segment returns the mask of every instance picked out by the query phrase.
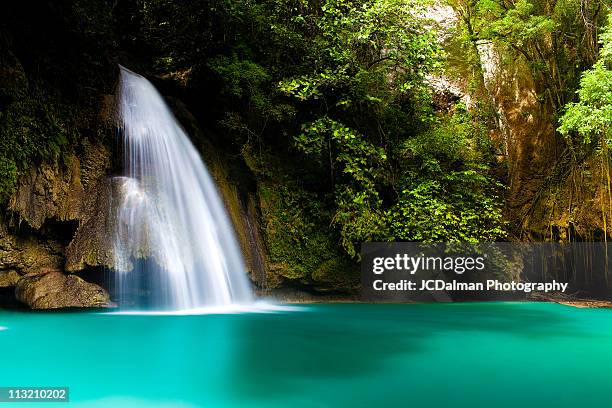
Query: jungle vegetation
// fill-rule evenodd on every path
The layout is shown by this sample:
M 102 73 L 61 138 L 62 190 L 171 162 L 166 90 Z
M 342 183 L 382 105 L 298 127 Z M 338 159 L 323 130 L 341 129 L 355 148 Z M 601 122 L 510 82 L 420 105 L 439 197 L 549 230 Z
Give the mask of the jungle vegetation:
M 297 276 L 308 271 L 340 268 L 358 258 L 360 241 L 490 241 L 507 239 L 511 227 L 504 221 L 505 163 L 500 157 L 501 147 L 492 140 L 496 111 L 486 94 L 478 46 L 483 41 L 494 42 L 508 59 L 525 61 L 536 79 L 538 99 L 553 112 L 555 126 L 572 141 L 579 137 L 588 142 L 609 138 L 610 106 L 610 30 L 603 31 L 610 5 L 605 0 L 441 0 L 435 3 L 429 0 L 214 0 L 185 2 L 176 0 L 95 1 L 79 0 L 40 3 L 12 2 L 2 5 L 0 99 L 0 200 L 5 203 L 14 191 L 19 176 L 33 163 L 63 160 L 67 152 L 77 150 L 85 137 L 113 138 L 94 120 L 100 94 L 111 93 L 118 62 L 151 77 L 169 80 L 173 85 L 165 90 L 183 99 L 207 134 L 244 163 L 262 198 L 262 223 L 271 260 L 289 265 Z M 430 80 L 439 77 L 460 78 L 473 98 L 470 104 L 456 97 L 439 102 Z M 447 39 L 429 15 L 433 7 L 451 6 L 457 18 Z

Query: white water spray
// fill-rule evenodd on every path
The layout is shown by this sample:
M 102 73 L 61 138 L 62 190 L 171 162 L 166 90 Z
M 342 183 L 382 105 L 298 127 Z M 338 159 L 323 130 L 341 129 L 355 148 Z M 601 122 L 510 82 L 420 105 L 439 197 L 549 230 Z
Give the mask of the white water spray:
M 253 301 L 241 253 L 234 236 L 234 232 L 214 183 L 195 148 L 153 85 L 141 76 L 122 67 L 118 96 L 117 120 L 124 147 L 125 177 L 119 177 L 121 202 L 119 206 L 115 244 L 117 280 L 116 287 L 120 306 L 143 308 L 142 297 L 147 308 L 171 310 L 184 310 L 213 306 L 246 305 Z

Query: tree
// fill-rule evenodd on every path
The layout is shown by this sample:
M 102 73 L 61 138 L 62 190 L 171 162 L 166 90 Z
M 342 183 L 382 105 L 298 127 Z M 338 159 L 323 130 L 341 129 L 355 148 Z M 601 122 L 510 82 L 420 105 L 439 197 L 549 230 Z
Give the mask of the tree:
M 597 56 L 597 45 L 598 28 L 604 20 L 607 11 L 606 0 L 447 0 L 460 16 L 469 40 L 475 43 L 481 40 L 493 41 L 508 50 L 507 54 L 514 54 L 511 58 L 522 57 L 529 65 L 540 94 L 550 103 L 554 111 L 561 109 L 565 103 L 573 99 L 573 92 L 577 85 L 579 73 L 593 64 Z
M 612 17 L 609 17 L 608 23 L 601 36 L 602 47 L 597 61 L 591 69 L 583 73 L 578 91 L 579 101 L 568 103 L 564 114 L 560 120 L 559 132 L 567 138 L 571 146 L 575 145 L 573 136 L 578 135 L 578 142 L 582 142 L 587 147 L 595 146 L 595 151 L 601 154 L 602 175 L 608 196 L 608 211 L 612 206 L 612 193 L 609 156 L 608 150 L 612 142 L 612 72 L 610 68 L 612 63 Z M 604 227 L 604 239 L 607 239 L 607 217 L 603 201 L 601 209 Z
M 612 72 L 610 68 L 612 63 L 612 17 L 601 36 L 602 47 L 597 61 L 590 70 L 583 73 L 578 91 L 579 101 L 567 103 L 564 115 L 560 119 L 559 133 L 569 138 L 574 131 L 584 144 L 598 143 L 605 147 L 612 143 L 612 136 L 610 132 L 612 123 Z

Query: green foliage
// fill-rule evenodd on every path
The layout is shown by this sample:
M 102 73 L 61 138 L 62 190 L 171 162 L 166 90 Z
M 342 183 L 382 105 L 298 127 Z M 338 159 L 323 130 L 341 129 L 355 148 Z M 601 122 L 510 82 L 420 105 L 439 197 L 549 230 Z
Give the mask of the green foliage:
M 229 154 L 241 155 L 257 179 L 266 241 L 272 263 L 284 266 L 283 274 L 290 279 L 334 282 L 355 277 L 342 276 L 341 270 L 355 272 L 345 262 L 359 257 L 359 243 L 366 241 L 411 240 L 492 240 L 502 236 L 500 193 L 490 173 L 490 160 L 484 121 L 460 106 L 447 115 L 436 112 L 426 77 L 440 73 L 445 57 L 438 44 L 437 35 L 423 15 L 433 2 L 426 0 L 275 0 L 184 2 L 173 0 L 146 0 L 118 3 L 115 9 L 83 0 L 68 8 L 69 27 L 84 27 L 82 39 L 89 51 L 113 24 L 120 30 L 117 40 L 134 61 L 139 61 L 146 75 L 158 74 L 166 88 L 183 96 L 202 126 L 221 138 Z M 62 98 L 31 82 L 1 112 L 0 170 L 4 176 L 0 189 L 9 195 L 17 176 L 31 162 L 60 159 L 62 151 L 75 139 L 72 124 L 74 113 L 62 106 Z M 499 8 L 501 1 L 478 2 L 478 17 L 495 15 L 494 25 L 480 24 L 481 38 L 514 38 L 530 45 L 557 28 L 541 10 L 525 0 L 513 3 L 508 10 Z M 470 42 L 476 35 L 466 28 L 461 37 Z M 101 9 L 99 21 L 89 12 Z M 472 60 L 477 55 L 471 42 Z M 174 89 L 168 79 L 177 79 Z
M 61 106 L 57 100 L 47 94 L 38 86 L 29 86 L 25 83 L 23 87 L 3 90 L 13 101 L 0 111 L 0 181 L 0 201 L 5 201 L 15 190 L 18 173 L 26 169 L 34 163 L 42 161 L 54 161 L 60 159 L 62 150 L 68 142 L 68 133 L 63 116 L 69 115 L 70 109 L 65 106 Z
M 566 102 L 573 100 L 573 92 L 577 86 L 580 72 L 592 64 L 597 56 L 597 42 L 598 28 L 604 21 L 609 6 L 606 0 L 595 0 L 587 2 L 571 0 L 518 0 L 510 2 L 503 0 L 446 0 L 454 8 L 461 18 L 466 40 L 475 46 L 480 42 L 494 42 L 508 62 L 518 58 L 523 59 L 529 66 L 542 100 L 547 102 L 556 110 L 561 109 Z
M 395 238 L 401 240 L 435 242 L 439 241 L 456 242 L 469 242 L 494 241 L 505 236 L 502 218 L 503 201 L 500 195 L 502 187 L 489 173 L 488 163 L 490 159 L 487 154 L 490 150 L 488 144 L 487 129 L 478 119 L 459 106 L 456 112 L 448 118 L 444 118 L 433 129 L 405 142 L 400 150 L 406 167 L 399 185 L 398 200 L 391 212 L 391 227 Z
M 341 229 L 341 243 L 349 255 L 354 257 L 358 255 L 360 242 L 388 239 L 386 222 L 381 200 L 376 189 L 378 180 L 383 180 L 387 156 L 384 149 L 373 145 L 355 131 L 332 119 L 325 117 L 303 126 L 302 133 L 295 137 L 295 145 L 305 153 L 322 157 L 326 151 L 330 158 L 332 171 L 337 173 L 334 178 L 336 185 L 335 197 L 337 210 L 332 221 Z
M 302 16 L 305 21 L 311 21 L 319 35 L 314 38 L 316 54 L 312 55 L 313 72 L 281 81 L 279 87 L 281 91 L 300 100 L 329 98 L 331 103 L 346 107 L 369 102 L 380 103 L 417 86 L 422 86 L 423 75 L 438 66 L 438 46 L 433 33 L 424 29 L 422 20 L 415 16 L 423 10 L 419 1 L 401 2 L 385 0 L 372 0 L 361 2 L 338 0 L 328 0 L 323 3 L 319 13 L 313 9 L 313 14 Z M 333 91 L 346 90 L 343 97 L 332 98 Z
M 115 46 L 114 14 L 110 3 L 87 0 L 76 0 L 69 2 L 38 3 L 35 7 L 27 2 L 9 2 L 0 17 L 0 201 L 3 205 L 15 190 L 18 178 L 26 170 L 43 162 L 61 162 L 81 144 L 81 129 L 89 137 L 103 136 L 103 126 L 99 118 L 101 94 L 112 94 L 112 87 L 116 79 L 116 66 L 109 54 Z
M 484 37 L 495 38 L 502 38 L 517 47 L 523 47 L 534 41 L 540 40 L 553 32 L 557 26 L 550 14 L 538 15 L 535 5 L 529 0 L 517 0 L 511 8 L 506 8 L 501 5 L 491 1 L 481 2 L 481 8 L 482 14 L 498 17 L 492 20 L 492 24 L 483 24 L 482 29 L 482 33 Z
M 343 247 L 350 256 L 355 258 L 359 258 L 360 243 L 364 242 L 379 241 L 392 241 L 393 237 L 389 230 L 389 213 L 382 208 L 383 202 L 373 191 L 357 190 L 353 187 L 347 186 L 343 186 L 337 189 L 336 196 L 337 211 L 333 222 L 339 226 L 341 231 L 341 243 Z
M 339 235 L 330 220 L 333 216 L 333 206 L 327 198 L 320 193 L 309 191 L 304 188 L 304 180 L 295 178 L 290 170 L 295 164 L 282 161 L 269 152 L 256 152 L 251 149 L 246 149 L 243 153 L 249 167 L 257 176 L 259 180 L 257 192 L 261 211 L 261 224 L 263 228 L 263 236 L 271 268 L 276 274 L 291 280 L 320 283 L 327 289 L 333 288 L 344 291 L 356 287 L 359 279 L 358 270 L 338 245 Z
M 0 156 L 0 201 L 4 201 L 14 192 L 17 182 L 17 167 L 14 161 L 8 157 Z
M 224 91 L 233 96 L 238 98 L 249 97 L 255 101 L 262 97 L 260 87 L 269 80 L 269 76 L 265 68 L 249 60 L 239 60 L 235 54 L 232 58 L 221 56 L 211 59 L 209 66 L 214 72 L 222 77 L 225 86 Z
M 233 101 L 220 123 L 246 143 L 247 150 L 264 148 L 277 153 L 286 149 L 307 168 L 290 170 L 289 179 L 296 181 L 306 173 L 302 192 L 312 191 L 310 200 L 327 209 L 314 217 L 337 233 L 342 247 L 350 257 L 358 258 L 360 242 L 400 239 L 491 240 L 501 236 L 501 198 L 492 192 L 496 187 L 488 172 L 482 139 L 470 134 L 474 120 L 465 118 L 464 109 L 450 120 L 443 131 L 432 109 L 431 96 L 423 78 L 441 68 L 442 57 L 434 32 L 425 27 L 426 21 L 420 17 L 428 3 L 419 1 L 400 2 L 385 0 L 352 1 L 346 0 L 329 0 L 319 3 L 300 1 L 275 0 L 252 3 L 239 11 L 224 8 L 230 16 L 222 19 L 248 23 L 249 38 L 244 38 L 240 27 L 234 32 L 231 53 L 211 58 L 207 66 L 219 77 L 222 91 Z M 428 205 L 439 207 L 435 210 L 411 211 L 411 194 L 417 192 L 430 182 L 446 197 L 438 203 L 430 190 Z M 408 151 L 424 163 L 422 167 L 406 166 L 404 155 Z M 428 233 L 427 219 L 437 223 L 435 231 Z M 428 157 L 432 151 L 447 153 L 444 157 Z M 275 201 L 290 200 L 292 210 L 301 207 L 287 197 Z M 299 228 L 302 234 L 316 234 L 305 228 Z M 261 177 L 269 177 L 273 172 L 261 172 Z M 285 219 L 282 225 L 294 225 Z M 270 246 L 280 249 L 279 243 Z M 451 221 L 439 222 L 443 217 Z M 274 132 L 261 131 L 272 128 Z
M 329 218 L 329 209 L 323 207 L 321 200 L 312 193 L 306 192 L 295 183 L 286 180 L 281 184 L 262 183 L 259 190 L 266 243 L 271 263 L 278 268 L 281 275 L 289 279 L 312 279 L 325 282 L 334 282 L 345 289 L 348 282 L 355 281 L 357 277 L 356 271 L 337 250 L 334 232 L 323 221 Z
M 408 241 L 443 242 L 473 242 L 494 241 L 506 236 L 502 220 L 502 199 L 491 190 L 492 180 L 474 170 L 467 170 L 446 175 L 439 180 L 415 180 L 408 184 L 400 193 L 400 198 L 393 212 L 392 228 L 396 239 Z
M 468 112 L 460 103 L 452 113 L 439 119 L 431 129 L 405 140 L 398 151 L 390 151 L 401 164 L 400 179 L 396 186 L 398 199 L 389 207 L 383 202 L 379 190 L 392 182 L 387 178 L 392 171 L 385 150 L 370 143 L 366 138 L 343 125 L 326 117 L 303 126 L 302 131 L 295 139 L 296 146 L 305 153 L 322 161 L 327 157 L 332 161 L 330 168 L 334 172 L 336 205 L 333 221 L 340 229 L 341 243 L 350 256 L 358 257 L 358 243 L 369 241 L 405 240 L 414 241 L 492 241 L 505 237 L 502 219 L 503 200 L 500 194 L 501 186 L 489 173 L 489 163 L 491 159 L 486 118 Z
M 568 103 L 564 114 L 560 120 L 559 132 L 567 137 L 571 137 L 572 132 L 576 132 L 584 143 L 588 144 L 594 141 L 598 142 L 604 140 L 608 145 L 612 144 L 612 136 L 610 132 L 612 121 L 612 71 L 609 67 L 612 62 L 612 18 L 601 36 L 602 46 L 599 58 L 592 68 L 583 74 L 580 81 L 580 87 L 578 91 L 579 101 L 574 103 Z
M 343 174 L 344 178 L 367 189 L 373 188 L 376 180 L 384 170 L 383 166 L 387 158 L 384 149 L 373 145 L 364 136 L 359 134 L 354 130 L 342 124 L 327 117 L 324 117 L 313 122 L 303 125 L 301 133 L 295 137 L 295 146 L 305 153 L 322 155 L 325 149 L 332 151 L 334 156 L 334 168 Z

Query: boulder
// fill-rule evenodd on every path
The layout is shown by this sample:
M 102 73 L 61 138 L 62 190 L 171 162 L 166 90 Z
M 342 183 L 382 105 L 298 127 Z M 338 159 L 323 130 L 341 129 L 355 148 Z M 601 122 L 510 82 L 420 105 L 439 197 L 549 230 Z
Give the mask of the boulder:
M 16 298 L 21 302 L 26 304 L 33 309 L 43 309 L 66 308 L 74 307 L 78 308 L 89 307 L 108 307 L 110 303 L 109 295 L 106 290 L 95 284 L 87 282 L 75 275 L 67 275 L 57 271 L 50 271 L 43 274 L 29 274 L 23 277 L 17 282 L 16 289 Z

